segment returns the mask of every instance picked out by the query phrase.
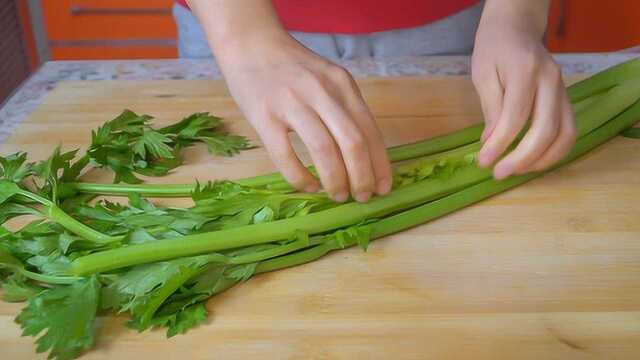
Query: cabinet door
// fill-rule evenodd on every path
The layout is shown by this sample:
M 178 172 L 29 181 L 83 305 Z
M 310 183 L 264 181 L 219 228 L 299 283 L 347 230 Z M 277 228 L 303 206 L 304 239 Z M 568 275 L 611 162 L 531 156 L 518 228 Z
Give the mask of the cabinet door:
M 151 0 L 139 1 L 117 0 L 43 0 L 42 5 L 46 23 L 47 34 L 50 40 L 93 40 L 116 39 L 158 39 L 175 38 L 176 34 L 175 25 L 171 14 L 172 0 Z
M 598 52 L 613 51 L 640 45 L 640 0 L 613 0 L 609 1 L 593 0 L 554 0 L 551 7 L 547 37 L 547 45 L 552 52 Z
M 54 59 L 99 59 L 176 57 L 176 28 L 171 12 L 173 0 L 150 0 L 140 1 L 118 0 L 42 0 L 42 5 L 51 54 Z

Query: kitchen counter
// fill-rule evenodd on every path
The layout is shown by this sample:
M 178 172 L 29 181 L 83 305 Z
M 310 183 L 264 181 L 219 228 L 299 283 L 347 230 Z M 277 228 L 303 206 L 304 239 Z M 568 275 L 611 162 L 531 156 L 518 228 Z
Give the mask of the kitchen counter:
M 96 347 L 84 355 L 81 360 L 124 359 L 285 359 L 469 359 L 635 359 L 640 353 L 640 221 L 640 157 L 630 156 L 640 149 L 638 140 L 618 137 L 570 165 L 507 192 L 431 222 L 372 242 L 366 253 L 356 247 L 334 253 L 304 266 L 257 276 L 205 303 L 210 314 L 204 324 L 185 335 L 167 339 L 164 330 L 139 333 L 126 329 L 124 316 L 100 316 L 96 324 Z M 1 155 L 25 150 L 33 161 L 45 159 L 59 142 L 67 149 L 86 148 L 90 132 L 127 107 L 153 114 L 159 127 L 195 111 L 210 110 L 225 117 L 227 129 L 259 145 L 257 134 L 243 118 L 219 80 L 124 80 L 120 81 L 69 81 L 60 83 L 0 147 Z M 413 77 L 361 78 L 360 86 L 389 146 L 409 143 L 469 126 L 481 118 L 481 110 L 471 82 L 461 76 Z M 229 158 L 208 155 L 206 146 L 194 146 L 184 152 L 184 166 L 164 177 L 148 179 L 157 184 L 178 184 L 227 178 L 236 179 L 273 172 L 275 168 L 264 148 L 258 147 Z M 155 67 L 153 61 L 145 67 L 137 63 L 94 66 L 59 65 L 58 78 L 74 79 L 199 76 L 214 77 L 207 63 Z M 14 318 L 25 304 L 0 302 L 0 347 L 4 359 L 44 359 L 45 354 L 35 357 L 34 337 L 22 337 Z M 437 58 L 420 64 L 401 62 L 359 69 L 361 74 L 466 73 L 468 60 Z M 593 71 L 623 59 L 609 59 L 598 64 L 560 61 L 573 72 Z M 110 171 L 91 171 L 84 179 L 106 184 L 114 179 Z M 190 200 L 156 199 L 156 203 L 168 206 L 189 206 Z M 310 159 L 301 142 L 294 136 L 293 147 L 304 160 Z
M 222 76 L 212 60 L 195 60 L 173 59 L 171 60 L 126 60 L 104 61 L 59 61 L 47 62 L 36 71 L 0 108 L 0 144 L 4 141 L 19 124 L 42 102 L 45 97 L 60 81 L 72 80 L 79 81 L 127 80 L 216 79 Z M 467 75 L 470 69 L 470 58 L 466 56 L 440 56 L 436 57 L 412 58 L 393 58 L 381 60 L 366 59 L 346 61 L 341 64 L 358 77 L 375 76 L 430 75 Z M 561 65 L 563 73 L 568 74 L 591 73 L 638 56 L 638 53 L 611 53 L 607 54 L 571 54 L 555 56 L 557 62 Z

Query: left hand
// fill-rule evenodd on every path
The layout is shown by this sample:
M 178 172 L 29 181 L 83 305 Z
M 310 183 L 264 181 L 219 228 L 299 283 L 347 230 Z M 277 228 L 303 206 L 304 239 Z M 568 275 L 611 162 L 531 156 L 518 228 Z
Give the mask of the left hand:
M 472 61 L 472 79 L 480 98 L 485 120 L 485 129 L 481 138 L 483 145 L 478 157 L 479 164 L 484 167 L 490 166 L 500 158 L 529 122 L 530 127 L 516 148 L 498 161 L 493 170 L 495 179 L 502 179 L 511 175 L 543 170 L 560 160 L 570 151 L 575 142 L 576 129 L 573 111 L 566 92 L 559 67 L 545 48 L 541 40 L 546 24 L 546 9 L 543 20 L 536 22 L 532 12 L 537 9 L 525 8 L 536 2 L 512 0 L 488 0 L 478 29 Z

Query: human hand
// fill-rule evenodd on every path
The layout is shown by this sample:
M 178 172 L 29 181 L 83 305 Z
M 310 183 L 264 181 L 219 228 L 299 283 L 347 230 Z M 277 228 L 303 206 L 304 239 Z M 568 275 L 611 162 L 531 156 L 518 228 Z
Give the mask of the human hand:
M 335 201 L 347 201 L 350 193 L 356 201 L 365 202 L 374 194 L 382 195 L 390 191 L 392 180 L 390 164 L 380 132 L 351 75 L 344 69 L 320 57 L 302 46 L 287 34 L 265 37 L 253 43 L 244 42 L 239 52 L 228 48 L 218 59 L 231 93 L 248 120 L 255 128 L 272 159 L 287 181 L 299 190 L 313 192 L 319 190 L 318 182 L 299 160 L 290 142 L 288 134 L 291 130 L 297 133 L 309 151 L 323 187 Z
M 543 170 L 563 158 L 570 150 L 575 142 L 576 130 L 574 115 L 566 91 L 559 68 L 540 40 L 546 24 L 546 9 L 543 20 L 535 16 L 535 9 L 527 8 L 523 1 L 489 0 L 486 5 L 478 31 L 472 61 L 472 80 L 479 94 L 485 119 L 485 129 L 481 138 L 483 144 L 478 159 L 480 166 L 487 167 L 497 161 L 493 171 L 495 178 L 502 179 L 511 175 Z M 530 127 L 516 148 L 498 161 L 499 157 L 504 153 L 530 120 Z M 525 0 L 528 4 L 538 3 Z

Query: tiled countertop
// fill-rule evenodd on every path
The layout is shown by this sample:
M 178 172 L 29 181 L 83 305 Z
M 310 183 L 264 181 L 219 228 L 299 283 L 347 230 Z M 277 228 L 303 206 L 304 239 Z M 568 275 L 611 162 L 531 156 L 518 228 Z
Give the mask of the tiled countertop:
M 86 61 L 58 61 L 45 63 L 32 77 L 28 79 L 0 109 L 0 144 L 4 141 L 11 133 L 43 100 L 49 91 L 53 89 L 58 82 L 67 80 L 84 81 L 117 80 L 159 80 L 182 79 L 218 79 L 222 76 L 212 60 L 195 60 L 173 59 L 169 60 Z M 395 58 L 380 60 L 365 59 L 345 62 L 341 64 L 357 76 L 435 75 L 463 75 L 469 73 L 469 56 L 441 56 L 439 57 L 411 58 Z M 609 54 L 572 54 L 555 56 L 557 62 L 561 65 L 564 74 L 570 74 L 594 72 L 638 56 L 638 53 L 613 53 Z

